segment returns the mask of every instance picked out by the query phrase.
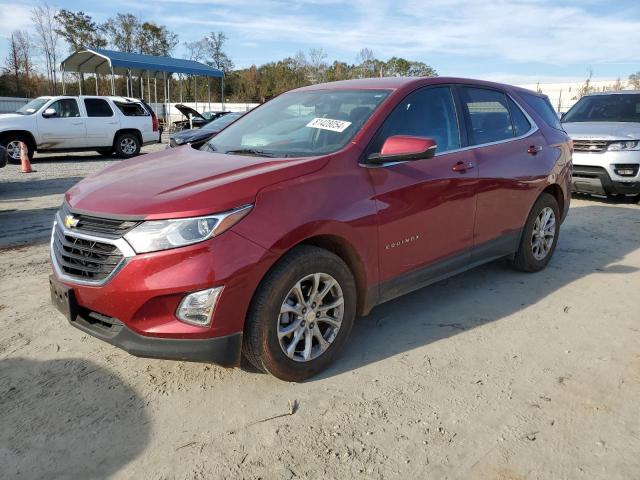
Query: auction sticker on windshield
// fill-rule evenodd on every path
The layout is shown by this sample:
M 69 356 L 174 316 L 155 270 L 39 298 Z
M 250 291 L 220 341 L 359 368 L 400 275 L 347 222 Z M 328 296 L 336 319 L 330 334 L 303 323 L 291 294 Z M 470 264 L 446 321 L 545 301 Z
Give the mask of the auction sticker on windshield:
M 332 131 L 341 133 L 342 132 L 351 125 L 351 122 L 326 118 L 320 118 L 316 117 L 307 124 L 306 127 L 314 128 Z

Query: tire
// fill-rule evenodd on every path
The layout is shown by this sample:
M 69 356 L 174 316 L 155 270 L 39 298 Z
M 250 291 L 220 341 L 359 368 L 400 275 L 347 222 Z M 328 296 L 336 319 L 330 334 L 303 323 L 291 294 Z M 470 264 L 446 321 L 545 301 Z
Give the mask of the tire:
M 34 150 L 33 146 L 29 140 L 25 135 L 17 134 L 10 134 L 2 137 L 0 144 L 7 149 L 8 162 L 14 164 L 20 164 L 21 162 L 19 155 L 19 151 L 18 142 L 23 142 L 27 145 L 28 157 L 31 162 L 34 154 Z
M 344 347 L 350 335 L 355 317 L 357 297 L 354 278 L 346 264 L 335 254 L 314 246 L 300 246 L 291 251 L 276 264 L 259 285 L 250 306 L 243 337 L 243 352 L 246 359 L 258 369 L 286 381 L 301 382 L 317 374 L 329 366 L 336 358 Z M 314 283 L 319 296 L 330 285 L 323 298 L 315 304 L 309 296 Z M 301 298 L 293 292 L 297 284 L 305 302 L 294 300 Z M 278 331 L 287 329 L 291 332 L 279 338 Z M 289 355 L 284 351 L 294 343 Z M 325 305 L 338 305 L 334 308 L 325 309 Z M 310 340 L 311 347 L 307 349 L 307 336 Z M 325 340 L 321 345 L 320 336 Z M 283 309 L 289 310 L 282 314 Z
M 130 158 L 138 155 L 140 151 L 141 145 L 140 139 L 135 133 L 126 132 L 118 135 L 114 143 L 114 150 L 118 157 L 123 158 Z
M 543 192 L 535 203 L 529 215 L 523 231 L 519 246 L 512 263 L 515 269 L 525 272 L 536 272 L 545 268 L 553 255 L 558 241 L 560 225 L 560 217 L 558 203 L 554 196 Z M 545 232 L 543 240 L 539 234 L 539 226 L 541 222 Z
M 107 148 L 103 149 L 99 149 L 95 151 L 100 155 L 105 156 L 111 156 L 113 153 L 113 149 L 111 148 Z

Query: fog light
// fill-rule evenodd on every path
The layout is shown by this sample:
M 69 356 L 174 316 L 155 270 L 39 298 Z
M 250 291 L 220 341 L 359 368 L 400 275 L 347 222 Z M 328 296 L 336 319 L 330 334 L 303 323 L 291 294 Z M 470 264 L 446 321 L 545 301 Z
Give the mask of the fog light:
M 179 320 L 186 323 L 198 326 L 206 326 L 210 325 L 213 313 L 215 309 L 218 298 L 224 287 L 217 287 L 192 293 L 184 297 L 177 310 L 176 315 Z

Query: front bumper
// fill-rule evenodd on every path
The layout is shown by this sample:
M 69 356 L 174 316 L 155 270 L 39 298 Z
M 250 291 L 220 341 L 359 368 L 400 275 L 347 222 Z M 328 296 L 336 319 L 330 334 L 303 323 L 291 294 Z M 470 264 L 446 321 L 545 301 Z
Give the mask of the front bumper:
M 226 366 L 238 364 L 244 319 L 254 291 L 270 265 L 271 258 L 266 250 L 229 230 L 218 237 L 187 247 L 127 257 L 120 268 L 103 284 L 97 285 L 84 284 L 59 273 L 59 268 L 54 268 L 52 283 L 68 289 L 73 297 L 74 313 L 67 316 L 71 324 L 92 335 L 138 356 L 210 362 Z M 177 319 L 176 312 L 179 304 L 186 294 L 216 286 L 224 286 L 214 312 L 211 325 L 205 327 L 186 324 Z
M 141 357 L 212 363 L 227 367 L 236 366 L 240 361 L 242 341 L 242 332 L 221 337 L 198 339 L 192 339 L 149 337 L 134 332 L 118 319 L 99 314 L 83 307 L 79 306 L 75 297 L 74 290 L 60 284 L 51 274 L 50 281 L 52 300 L 59 311 L 64 314 L 71 325 L 86 333 L 120 348 L 133 355 Z
M 604 195 L 627 195 L 640 194 L 640 151 L 631 151 L 629 152 L 612 152 L 596 153 L 574 152 L 573 161 L 572 190 L 576 192 Z M 635 171 L 635 175 L 619 175 L 616 170 L 623 168 Z

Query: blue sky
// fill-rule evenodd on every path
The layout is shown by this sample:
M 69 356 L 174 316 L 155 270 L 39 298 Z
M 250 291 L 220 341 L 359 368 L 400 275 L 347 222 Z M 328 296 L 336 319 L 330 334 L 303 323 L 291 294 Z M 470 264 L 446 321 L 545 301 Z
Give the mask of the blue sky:
M 558 0 L 381 0 L 377 1 L 353 0 L 346 2 L 338 0 L 178 0 L 84 2 L 76 0 L 48 0 L 55 7 L 84 11 L 100 22 L 118 12 L 134 14 L 144 19 L 164 24 L 179 35 L 181 42 L 196 40 L 212 30 L 225 32 L 229 38 L 227 50 L 237 67 L 261 64 L 316 47 L 324 48 L 330 58 L 354 63 L 358 51 L 365 47 L 372 49 L 377 57 L 385 59 L 394 55 L 425 62 L 436 68 L 441 75 L 464 76 L 516 83 L 527 83 L 584 79 L 590 67 L 596 79 L 625 79 L 629 74 L 640 70 L 640 0 L 601 1 L 589 0 L 568 1 Z M 9 28 L 30 29 L 29 11 L 36 2 L 0 0 L 0 17 L 3 21 L 0 55 L 6 57 Z M 174 53 L 179 57 L 183 51 L 182 44 Z

